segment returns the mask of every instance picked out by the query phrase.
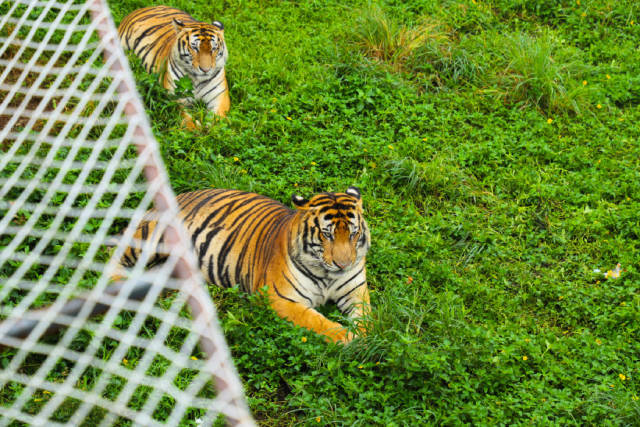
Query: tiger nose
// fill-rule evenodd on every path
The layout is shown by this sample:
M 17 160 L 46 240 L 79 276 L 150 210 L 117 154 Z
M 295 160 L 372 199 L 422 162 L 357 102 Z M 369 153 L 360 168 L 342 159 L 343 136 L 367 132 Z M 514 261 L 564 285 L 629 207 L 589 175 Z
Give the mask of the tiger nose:
M 348 265 L 346 263 L 344 264 L 338 262 L 334 260 L 334 263 L 338 268 L 343 269 Z

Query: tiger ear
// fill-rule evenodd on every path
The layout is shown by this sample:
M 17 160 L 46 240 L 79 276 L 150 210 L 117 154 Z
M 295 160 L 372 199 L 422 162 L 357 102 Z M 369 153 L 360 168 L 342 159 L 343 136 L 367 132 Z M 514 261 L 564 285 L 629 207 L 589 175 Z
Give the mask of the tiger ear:
M 305 208 L 309 202 L 308 200 L 296 194 L 293 194 L 291 199 L 294 204 L 295 205 L 299 208 Z
M 219 21 L 213 21 L 212 24 L 213 25 L 221 30 L 224 30 L 224 25 Z
M 361 193 L 359 188 L 354 186 L 350 186 L 346 191 L 346 195 L 347 194 L 355 198 L 356 198 L 356 205 L 362 208 L 362 204 Z
M 172 21 L 175 31 L 178 33 L 183 30 L 185 26 L 183 21 L 178 19 L 173 18 Z
M 354 197 L 358 200 L 360 200 L 361 196 L 361 193 L 358 187 L 352 186 L 351 186 L 346 190 L 346 194 L 347 194 Z

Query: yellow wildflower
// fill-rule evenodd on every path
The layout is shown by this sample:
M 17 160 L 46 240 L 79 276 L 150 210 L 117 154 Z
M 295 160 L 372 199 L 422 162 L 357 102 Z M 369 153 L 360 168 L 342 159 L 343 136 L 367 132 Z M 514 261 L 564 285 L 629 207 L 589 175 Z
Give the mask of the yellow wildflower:
M 287 116 L 286 119 L 290 121 L 293 119 L 289 116 Z
M 609 278 L 616 279 L 620 277 L 621 271 L 621 265 L 622 264 L 618 263 L 615 268 L 614 270 L 609 270 L 605 273 L 604 277 L 608 279 Z
M 581 4 L 580 0 L 576 0 L 576 4 L 579 6 Z
M 394 149 L 394 148 L 390 143 L 388 146 L 389 149 Z
M 423 138 L 422 141 L 426 142 L 427 140 L 427 138 Z
M 601 104 L 597 104 L 596 108 L 601 109 L 602 108 Z
M 587 16 L 586 12 L 584 12 L 580 15 L 583 17 L 586 17 Z
M 606 74 L 606 78 L 609 79 L 611 79 L 611 76 L 608 74 Z
M 308 337 L 304 336 L 301 338 L 301 341 L 304 342 L 302 343 L 307 342 L 307 338 Z
M 197 362 L 198 358 L 197 357 L 193 356 L 192 356 L 191 357 L 192 360 L 196 360 Z
M 585 86 L 589 83 L 585 80 L 584 79 L 582 83 L 583 85 L 584 86 Z
M 274 113 L 278 110 L 274 109 L 271 109 L 270 112 L 272 113 Z
M 531 341 L 529 338 L 525 338 L 524 341 L 528 343 Z
M 315 419 L 317 423 L 320 423 L 321 421 L 321 417 L 316 417 L 316 419 Z
M 525 355 L 526 356 L 522 356 L 522 360 L 525 361 L 529 360 L 527 359 L 529 358 Z
M 548 118 L 547 121 L 548 124 L 550 124 L 554 121 L 553 120 L 552 118 Z
M 621 373 L 620 372 L 619 377 L 621 381 L 625 381 L 627 377 L 623 374 Z
M 634 21 L 632 19 L 630 22 L 631 27 L 632 26 L 634 25 Z
M 127 365 L 128 364 L 128 360 L 125 358 L 124 357 L 122 361 L 124 365 Z
M 595 341 L 597 345 L 601 345 L 602 343 L 603 342 L 599 339 L 596 339 Z
M 358 368 L 359 369 L 363 369 L 363 365 L 359 365 Z
M 314 161 L 313 160 L 310 164 L 313 166 L 317 165 L 318 164 Z
M 238 162 L 240 159 L 239 158 L 234 156 L 233 159 L 234 162 Z

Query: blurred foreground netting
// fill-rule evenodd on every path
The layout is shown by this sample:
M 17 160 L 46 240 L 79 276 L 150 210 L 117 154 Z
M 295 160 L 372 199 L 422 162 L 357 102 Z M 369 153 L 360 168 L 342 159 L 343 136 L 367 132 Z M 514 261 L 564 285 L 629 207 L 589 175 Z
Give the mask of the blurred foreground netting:
M 211 425 L 216 421 L 253 426 L 237 375 L 217 321 L 215 309 L 198 272 L 197 265 L 181 226 L 176 220 L 177 207 L 125 58 L 119 46 L 116 31 L 104 1 L 26 1 L 0 1 L 0 425 Z M 113 281 L 117 262 L 128 245 L 135 245 L 132 235 L 145 212 L 154 205 L 159 212 L 158 221 L 167 262 L 151 270 L 144 269 L 153 252 L 144 250 L 138 263 L 120 281 Z

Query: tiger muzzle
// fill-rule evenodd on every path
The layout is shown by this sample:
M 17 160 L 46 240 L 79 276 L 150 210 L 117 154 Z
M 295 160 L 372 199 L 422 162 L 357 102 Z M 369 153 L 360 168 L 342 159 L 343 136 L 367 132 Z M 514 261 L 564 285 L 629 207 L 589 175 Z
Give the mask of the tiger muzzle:
M 201 71 L 205 72 L 205 73 L 210 71 L 213 67 L 215 65 L 213 59 L 212 55 L 207 53 L 201 53 L 199 56 L 199 64 L 198 66 Z
M 355 256 L 353 256 L 350 246 L 346 244 L 334 246 L 332 253 L 332 260 L 334 265 L 342 270 L 352 265 L 355 259 Z

